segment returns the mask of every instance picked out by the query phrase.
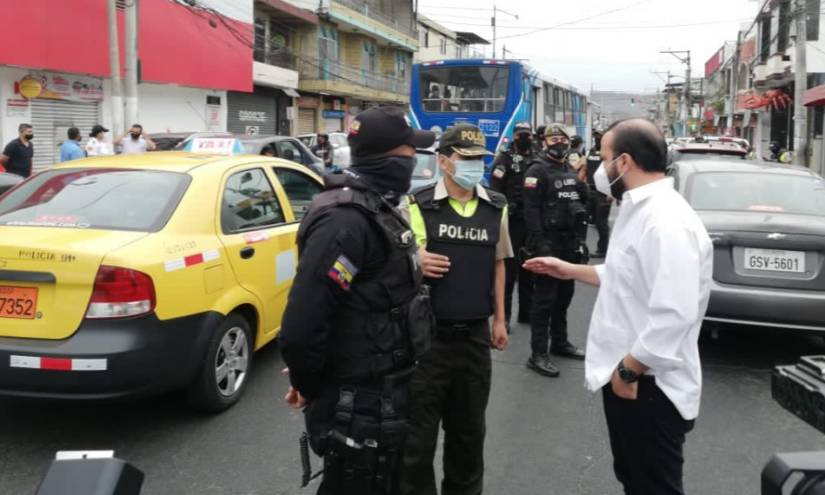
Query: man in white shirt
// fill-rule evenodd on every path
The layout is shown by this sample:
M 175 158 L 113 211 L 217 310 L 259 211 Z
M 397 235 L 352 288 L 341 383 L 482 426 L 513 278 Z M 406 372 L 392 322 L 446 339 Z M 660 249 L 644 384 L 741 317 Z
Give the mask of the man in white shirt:
M 121 147 L 121 152 L 124 154 L 137 154 L 155 150 L 156 146 L 154 142 L 146 135 L 144 134 L 142 126 L 139 124 L 133 124 L 128 133 L 121 136 L 114 142 L 114 144 Z
M 105 134 L 110 130 L 98 124 L 93 127 L 85 148 L 86 153 L 88 157 L 107 155 L 112 155 L 113 151 L 110 145 L 104 141 Z
M 683 495 L 683 443 L 699 412 L 702 378 L 698 346 L 700 328 L 708 303 L 712 273 L 712 244 L 700 219 L 674 188 L 672 179 L 665 176 L 667 149 L 664 137 L 652 122 L 642 119 L 632 119 L 615 123 L 603 136 L 601 151 L 602 164 L 595 176 L 596 188 L 612 197 L 622 199 L 605 264 L 597 266 L 575 265 L 553 258 L 534 258 L 524 263 L 527 269 L 562 279 L 572 279 L 601 287 L 592 316 L 587 344 L 586 381 L 590 391 L 602 391 L 616 475 L 628 495 Z

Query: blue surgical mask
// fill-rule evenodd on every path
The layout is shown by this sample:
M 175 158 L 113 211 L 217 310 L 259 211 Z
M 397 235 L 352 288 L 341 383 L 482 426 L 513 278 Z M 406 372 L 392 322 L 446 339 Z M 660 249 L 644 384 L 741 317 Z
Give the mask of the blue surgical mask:
M 451 175 L 452 179 L 461 187 L 466 190 L 471 191 L 479 184 L 483 177 L 485 167 L 482 159 L 462 160 L 453 161 L 445 156 L 446 159 L 452 162 L 455 167 L 455 173 Z

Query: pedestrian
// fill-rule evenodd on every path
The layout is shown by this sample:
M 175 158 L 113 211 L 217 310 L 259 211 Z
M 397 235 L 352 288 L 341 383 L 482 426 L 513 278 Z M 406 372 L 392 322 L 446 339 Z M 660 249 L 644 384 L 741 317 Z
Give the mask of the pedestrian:
M 85 147 L 86 154 L 90 157 L 95 156 L 110 155 L 114 154 L 112 148 L 108 143 L 104 142 L 105 135 L 110 130 L 98 124 L 91 129 L 90 136 Z
M 437 495 L 434 459 L 439 433 L 439 422 L 444 432 L 444 475 L 441 485 L 443 494 L 458 495 L 481 494 L 483 485 L 486 414 L 491 382 L 491 346 L 502 351 L 508 343 L 504 309 L 505 259 L 513 256 L 507 225 L 507 205 L 504 196 L 480 185 L 484 172 L 485 136 L 477 126 L 459 123 L 442 134 L 437 154 L 443 177 L 437 183 L 417 191 L 408 200 L 408 212 L 418 245 L 426 284 L 431 288 L 432 305 L 436 320 L 436 331 L 431 350 L 420 360 L 412 378 L 409 435 L 404 454 L 400 494 L 405 495 Z
M 594 175 L 601 163 L 601 154 L 600 154 L 602 134 L 600 130 L 594 129 L 593 134 L 594 144 L 587 156 L 586 163 L 587 182 L 590 194 L 588 204 L 588 210 L 590 218 L 596 228 L 598 236 L 597 247 L 596 252 L 592 254 L 592 258 L 605 258 L 609 243 L 610 234 L 609 219 L 612 201 L 608 196 L 598 191 L 595 184 Z
M 324 459 L 323 478 L 317 493 L 327 495 L 367 494 L 394 495 L 406 427 L 409 382 L 415 362 L 427 350 L 432 321 L 428 297 L 421 289 L 422 272 L 411 228 L 394 206 L 409 189 L 415 162 L 415 148 L 431 146 L 435 139 L 433 132 L 412 130 L 403 110 L 397 107 L 377 107 L 357 115 L 348 134 L 353 164 L 343 174 L 325 176 L 325 191 L 315 197 L 297 233 L 299 262 L 288 301 L 279 338 L 283 357 L 289 369 L 290 388 L 285 400 L 294 407 L 303 407 L 310 447 Z
M 34 136 L 32 125 L 25 123 L 18 125 L 18 138 L 11 141 L 6 145 L 0 158 L 0 164 L 5 168 L 8 173 L 15 174 L 25 178 L 30 177 L 32 170 L 32 162 L 34 150 L 32 140 Z
M 573 135 L 570 139 L 570 150 L 568 160 L 574 170 L 578 173 L 582 166 L 584 161 L 583 159 L 585 155 L 584 148 L 584 144 L 582 138 L 578 135 Z
M 616 474 L 627 495 L 683 495 L 683 444 L 699 412 L 702 378 L 698 346 L 700 328 L 708 303 L 712 271 L 713 246 L 700 219 L 674 187 L 673 179 L 665 177 L 667 148 L 663 135 L 655 124 L 644 119 L 631 119 L 613 124 L 604 135 L 602 142 L 602 165 L 596 173 L 596 183 L 600 191 L 622 201 L 611 248 L 604 265 L 597 266 L 577 265 L 556 258 L 539 258 L 526 261 L 525 266 L 535 272 L 601 287 L 591 318 L 585 372 L 588 387 L 593 393 L 601 389 Z
M 137 154 L 144 153 L 148 151 L 153 151 L 157 148 L 155 144 L 144 131 L 140 124 L 133 124 L 129 131 L 116 139 L 114 144 L 121 147 L 121 154 Z
M 567 159 L 571 140 L 562 124 L 549 124 L 545 131 L 545 149 L 531 164 L 524 178 L 524 213 L 527 232 L 526 251 L 531 256 L 556 256 L 573 263 L 587 263 L 588 259 L 586 244 L 587 224 L 586 202 L 587 198 L 586 185 L 579 181 L 575 172 Z M 531 334 L 531 355 L 526 364 L 531 369 L 544 376 L 557 377 L 561 372 L 550 360 L 548 351 L 555 355 L 580 360 L 584 359 L 584 352 L 568 340 L 567 311 L 574 295 L 575 283 L 544 275 L 535 276 L 530 318 Z
M 317 143 L 311 149 L 312 153 L 323 160 L 324 166 L 326 171 L 332 171 L 333 168 L 334 150 L 329 141 L 329 136 L 326 134 L 318 134 L 317 139 Z
M 60 162 L 64 162 L 72 160 L 84 158 L 86 156 L 84 151 L 80 144 L 82 138 L 81 137 L 79 129 L 75 127 L 70 127 L 67 131 L 67 135 L 68 139 L 63 142 L 60 147 Z
M 508 205 L 508 225 L 511 243 L 514 253 L 518 253 L 525 244 L 527 234 L 523 209 L 524 205 L 522 192 L 527 165 L 533 159 L 535 154 L 530 123 L 525 122 L 515 125 L 513 142 L 507 150 L 499 153 L 494 162 L 491 180 L 491 189 L 505 195 Z M 532 273 L 523 269 L 517 257 L 505 259 L 506 274 L 505 293 L 505 318 L 510 330 L 513 290 L 518 281 L 518 323 L 529 323 L 529 319 L 532 296 L 533 280 Z
M 262 156 L 271 157 L 275 157 L 276 155 L 274 147 L 271 145 L 267 145 L 262 148 L 262 149 L 260 153 Z

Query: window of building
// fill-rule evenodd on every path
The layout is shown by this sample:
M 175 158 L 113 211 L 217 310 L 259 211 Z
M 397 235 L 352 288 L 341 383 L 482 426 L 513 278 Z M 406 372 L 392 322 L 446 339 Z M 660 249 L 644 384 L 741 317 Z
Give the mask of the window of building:
M 760 62 L 763 63 L 767 62 L 770 54 L 771 36 L 771 14 L 763 14 L 762 16 L 760 30 Z
M 320 79 L 325 80 L 329 80 L 334 78 L 338 72 L 334 66 L 339 61 L 339 45 L 338 41 L 337 30 L 330 26 L 324 26 L 322 25 L 319 30 L 319 62 L 318 67 L 320 74 Z
M 820 16 L 820 12 L 821 4 L 820 0 L 806 0 L 806 13 L 807 35 L 807 41 L 818 41 L 819 36 Z
M 429 48 L 429 32 L 430 31 L 426 30 L 424 32 L 424 40 L 423 44 L 425 48 Z
M 441 46 L 440 51 L 442 55 L 446 55 L 447 53 L 447 39 L 444 37 L 442 37 L 440 41 L 441 42 Z
M 783 52 L 788 48 L 790 29 L 790 25 L 793 20 L 790 14 L 790 9 L 791 5 L 789 1 L 785 1 L 779 5 L 778 29 L 777 34 L 777 52 Z
M 266 31 L 268 19 L 256 16 L 254 20 L 254 47 L 253 56 L 254 60 L 261 63 L 265 63 L 266 53 L 266 40 L 267 38 Z
M 377 72 L 377 52 L 376 45 L 372 41 L 364 40 L 363 44 L 362 57 L 362 68 L 370 72 Z
M 407 53 L 400 51 L 396 51 L 396 55 L 395 59 L 396 63 L 396 74 L 398 78 L 405 79 L 407 75 L 409 62 Z

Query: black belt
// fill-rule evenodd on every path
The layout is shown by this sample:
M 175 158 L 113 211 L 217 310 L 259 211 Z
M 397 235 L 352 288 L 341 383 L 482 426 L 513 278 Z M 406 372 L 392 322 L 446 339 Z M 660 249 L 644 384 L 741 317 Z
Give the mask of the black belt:
M 485 321 L 485 319 L 473 319 L 475 320 L 453 321 L 438 321 L 436 326 L 435 337 L 443 340 L 468 338 L 474 329 L 478 327 L 479 323 Z

